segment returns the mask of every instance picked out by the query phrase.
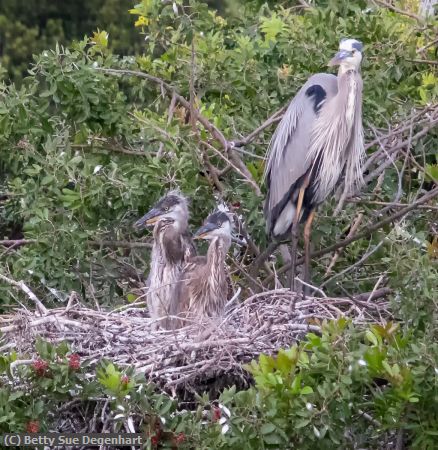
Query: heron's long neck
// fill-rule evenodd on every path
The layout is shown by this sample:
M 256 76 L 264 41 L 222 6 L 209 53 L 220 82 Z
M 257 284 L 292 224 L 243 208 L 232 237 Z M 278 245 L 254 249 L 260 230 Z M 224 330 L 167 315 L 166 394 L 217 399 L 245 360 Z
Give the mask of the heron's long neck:
M 346 68 L 341 65 L 338 76 L 338 91 L 337 98 L 339 110 L 345 115 L 345 123 L 347 127 L 347 133 L 349 133 L 353 125 L 355 117 L 355 113 L 360 110 L 362 99 L 362 82 L 360 73 L 356 69 L 350 68 Z
M 158 265 L 165 265 L 169 266 L 178 264 L 182 262 L 183 252 L 181 241 L 181 236 L 183 232 L 180 227 L 171 226 L 165 229 L 156 228 L 154 231 L 154 239 L 151 257 L 152 263 L 156 263 Z
M 207 254 L 207 272 L 208 270 L 207 278 L 209 281 L 211 286 L 215 288 L 220 288 L 220 286 L 225 279 L 225 269 L 224 267 L 225 259 L 232 241 L 221 237 L 217 237 L 211 241 Z

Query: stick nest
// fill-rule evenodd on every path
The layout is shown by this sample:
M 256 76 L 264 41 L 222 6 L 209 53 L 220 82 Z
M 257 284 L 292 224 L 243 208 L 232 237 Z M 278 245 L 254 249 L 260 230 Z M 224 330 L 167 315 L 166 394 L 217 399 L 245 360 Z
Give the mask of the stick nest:
M 148 318 L 145 310 L 133 304 L 110 311 L 99 311 L 83 306 L 73 294 L 66 307 L 48 310 L 45 315 L 20 308 L 13 314 L 0 316 L 0 330 L 3 334 L 0 344 L 0 351 L 13 350 L 36 357 L 35 341 L 38 336 L 52 343 L 67 341 L 73 350 L 89 361 L 92 368 L 103 357 L 121 366 L 133 366 L 163 388 L 172 392 L 178 389 L 199 391 L 200 386 L 210 380 L 227 380 L 226 384 L 247 380 L 242 364 L 258 357 L 260 353 L 273 354 L 280 348 L 288 347 L 309 332 L 319 333 L 322 321 L 348 316 L 357 325 L 389 319 L 388 303 L 384 297 L 390 292 L 385 287 L 371 294 L 362 294 L 352 298 L 302 298 L 286 289 L 270 291 L 254 295 L 243 302 L 233 302 L 228 305 L 225 317 L 208 322 L 192 324 L 175 331 L 153 330 L 152 321 Z M 295 311 L 291 307 L 295 300 Z

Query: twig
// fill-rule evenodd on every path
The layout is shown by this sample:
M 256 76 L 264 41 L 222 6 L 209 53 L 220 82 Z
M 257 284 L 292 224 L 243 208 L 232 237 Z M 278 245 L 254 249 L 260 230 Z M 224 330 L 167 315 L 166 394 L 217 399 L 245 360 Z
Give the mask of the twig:
M 138 248 L 152 248 L 152 244 L 145 242 L 136 242 L 104 240 L 89 240 L 88 242 L 90 245 L 108 247 L 133 249 Z
M 397 219 L 405 215 L 419 206 L 438 196 L 438 187 L 436 187 L 408 206 L 394 213 L 386 218 L 366 227 L 359 233 L 329 246 L 318 251 L 312 252 L 310 256 L 314 258 L 319 257 L 336 250 L 344 247 L 358 240 L 368 236 L 377 230 Z M 278 269 L 278 274 L 283 273 L 290 269 L 290 263 Z M 265 279 L 263 284 L 269 283 L 274 277 L 269 276 Z M 296 264 L 298 265 L 304 263 L 304 258 L 302 257 L 297 260 Z
M 218 156 L 230 165 L 237 172 L 248 181 L 249 185 L 250 183 L 256 191 L 260 192 L 260 190 L 258 186 L 252 178 L 248 178 L 248 176 L 238 167 L 232 162 L 228 159 L 218 150 L 210 144 L 208 142 L 202 141 L 201 142 L 202 144 L 206 146 L 210 149 Z
M 340 272 L 337 273 L 325 281 L 321 284 L 321 287 L 325 286 L 331 282 L 335 279 L 340 277 L 351 271 L 361 265 L 373 254 L 380 248 L 384 241 L 385 240 L 381 240 L 372 250 L 366 252 L 360 259 L 353 264 L 349 266 L 345 269 Z
M 251 263 L 251 267 L 250 274 L 255 277 L 257 274 L 259 270 L 262 265 L 266 260 L 277 248 L 281 243 L 277 241 L 271 241 L 268 245 L 266 249 L 258 255 L 256 259 Z
M 361 199 L 349 199 L 348 202 L 368 205 L 374 205 L 387 206 L 391 208 L 404 208 L 408 206 L 409 206 L 409 204 L 403 203 L 385 202 L 381 201 L 376 201 Z M 418 209 L 433 210 L 438 210 L 438 206 L 430 205 L 420 205 L 419 204 Z
M 14 280 L 9 278 L 2 274 L 0 274 L 0 280 L 2 280 L 7 283 L 19 289 L 25 293 L 28 298 L 34 302 L 41 315 L 46 315 L 48 311 L 42 303 L 30 289 L 22 280 L 18 282 Z
M 245 146 L 251 143 L 262 131 L 270 126 L 275 123 L 281 121 L 282 117 L 288 106 L 289 105 L 285 105 L 273 114 L 264 122 L 257 128 L 252 132 L 242 139 L 230 142 L 233 148 L 237 148 Z
M 379 285 L 380 285 L 384 278 L 384 275 L 381 275 L 375 285 L 368 299 L 367 298 L 367 303 L 369 303 L 373 297 L 373 296 Z
M 0 240 L 0 245 L 3 246 L 12 246 L 16 247 L 18 246 L 30 244 L 38 242 L 36 239 L 20 239 L 16 240 Z
M 107 151 L 107 150 L 129 155 L 145 157 L 149 156 L 152 154 L 150 152 L 146 152 L 137 150 L 133 150 L 127 149 L 123 147 L 120 147 L 108 145 L 104 146 L 88 144 L 87 145 L 83 144 L 72 144 L 71 147 L 74 148 L 89 148 L 94 151 L 99 150 Z
M 206 173 L 207 178 L 214 187 L 222 194 L 224 193 L 224 188 L 220 180 L 219 179 L 219 175 L 218 171 L 214 165 L 212 164 L 206 151 L 201 151 L 202 155 L 203 163 L 207 167 L 208 173 Z M 231 166 L 226 166 L 229 167 Z
M 315 287 L 317 286 L 312 285 L 309 283 L 305 282 L 298 277 L 296 277 L 296 280 L 300 282 L 303 285 L 308 287 L 312 290 L 318 292 L 323 296 L 321 297 L 327 298 L 327 296 L 322 289 Z
M 415 63 L 423 64 L 434 65 L 438 65 L 438 61 L 433 60 L 419 59 L 406 59 L 407 61 Z
M 175 110 L 176 102 L 176 98 L 175 94 L 173 94 L 171 100 L 168 110 L 168 114 L 167 125 L 169 126 L 173 118 L 173 115 Z M 157 153 L 157 156 L 160 157 L 162 156 L 163 148 L 164 148 L 164 144 L 165 143 L 161 142 Z
M 358 409 L 358 413 L 367 420 L 374 424 L 375 426 L 380 427 L 383 425 L 377 420 L 372 417 L 372 416 L 360 409 Z
M 381 0 L 374 0 L 374 2 L 388 9 L 401 15 L 403 15 L 411 18 L 419 22 L 424 22 L 423 18 L 413 13 L 400 9 L 385 1 Z
M 435 45 L 436 44 L 438 44 L 438 38 L 426 44 L 422 47 L 418 49 L 417 50 L 416 52 L 417 54 L 422 53 L 427 49 Z
M 353 223 L 347 235 L 347 238 L 351 237 L 357 230 L 363 218 L 363 213 L 359 213 Z M 329 266 L 328 266 L 324 275 L 325 277 L 329 275 L 341 253 L 341 249 L 338 249 L 334 254 Z

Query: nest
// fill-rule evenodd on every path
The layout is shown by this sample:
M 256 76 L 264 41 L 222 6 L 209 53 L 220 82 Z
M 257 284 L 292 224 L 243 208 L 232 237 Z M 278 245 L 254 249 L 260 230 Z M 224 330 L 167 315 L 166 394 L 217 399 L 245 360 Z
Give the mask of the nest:
M 192 391 L 196 388 L 197 392 L 219 380 L 223 384 L 245 384 L 248 380 L 242 365 L 257 357 L 260 353 L 273 354 L 280 348 L 289 346 L 309 332 L 319 333 L 322 320 L 348 317 L 357 325 L 389 319 L 388 303 L 384 298 L 390 291 L 384 287 L 371 294 L 362 294 L 353 298 L 328 298 L 302 297 L 283 289 L 256 294 L 242 302 L 232 301 L 228 303 L 225 317 L 208 322 L 192 324 L 178 330 L 155 330 L 144 309 L 134 304 L 124 306 L 112 311 L 100 311 L 83 306 L 73 294 L 66 307 L 47 310 L 45 315 L 20 308 L 14 314 L 0 316 L 0 330 L 3 335 L 0 344 L 0 351 L 14 351 L 36 357 L 35 341 L 38 336 L 52 343 L 67 341 L 73 350 L 89 361 L 91 369 L 104 357 L 122 367 L 131 366 L 167 391 L 174 393 L 178 390 Z M 215 385 L 218 391 L 224 386 Z

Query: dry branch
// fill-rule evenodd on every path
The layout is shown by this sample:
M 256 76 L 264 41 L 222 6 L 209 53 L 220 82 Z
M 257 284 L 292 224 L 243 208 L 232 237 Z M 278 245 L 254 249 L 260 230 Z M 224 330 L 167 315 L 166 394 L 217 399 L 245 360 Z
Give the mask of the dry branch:
M 417 21 L 421 23 L 425 21 L 424 20 L 423 18 L 415 14 L 408 11 L 406 11 L 396 7 L 389 3 L 385 1 L 381 0 L 374 0 L 374 2 L 383 7 L 404 16 L 408 17 Z
M 12 240 L 8 239 L 6 240 L 0 240 L 0 245 L 6 247 L 13 246 L 15 247 L 28 244 L 35 243 L 38 241 L 34 239 L 22 239 Z
M 310 257 L 316 258 L 344 247 L 358 240 L 370 236 L 373 232 L 378 230 L 397 219 L 405 215 L 438 196 L 438 186 L 437 186 L 414 202 L 383 219 L 373 224 L 366 226 L 359 232 L 345 239 L 339 241 L 325 248 L 311 253 Z M 283 273 L 290 269 L 290 264 L 286 264 L 277 271 L 277 275 Z M 271 274 L 264 281 L 264 285 L 272 281 L 273 277 Z M 296 265 L 304 263 L 304 258 L 302 257 L 297 259 Z
M 122 248 L 132 249 L 139 248 L 152 248 L 152 244 L 147 242 L 131 242 L 127 241 L 107 240 L 91 240 L 87 242 L 91 245 L 103 247 Z
M 10 278 L 9 278 L 2 274 L 0 274 L 0 279 L 6 283 L 22 291 L 36 306 L 38 310 L 41 315 L 47 315 L 47 310 L 40 300 L 36 296 L 26 284 L 22 281 L 18 282 Z
M 282 119 L 283 115 L 289 105 L 287 104 L 278 110 L 273 114 L 262 124 L 252 132 L 242 139 L 231 142 L 231 145 L 236 148 L 242 147 L 251 143 L 260 133 L 273 124 L 278 122 Z

